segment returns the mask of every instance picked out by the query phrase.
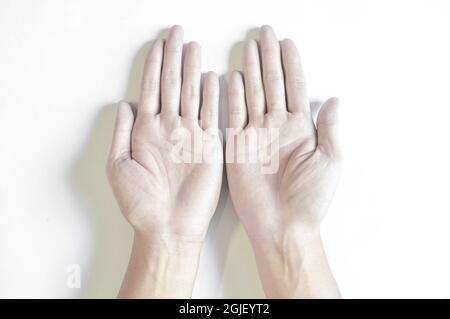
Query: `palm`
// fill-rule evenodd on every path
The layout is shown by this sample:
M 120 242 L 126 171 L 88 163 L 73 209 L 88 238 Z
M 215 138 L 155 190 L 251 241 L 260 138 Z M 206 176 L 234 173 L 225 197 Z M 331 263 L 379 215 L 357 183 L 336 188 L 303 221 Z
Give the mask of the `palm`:
M 230 116 L 230 125 L 238 131 L 237 137 L 230 136 L 227 145 L 227 152 L 233 153 L 234 141 L 238 153 L 243 152 L 249 158 L 256 148 L 259 152 L 261 148 L 256 139 L 246 138 L 247 143 L 240 144 L 236 141 L 243 135 L 259 135 L 258 131 L 272 129 L 278 130 L 278 145 L 271 143 L 274 148 L 270 161 L 275 162 L 278 154 L 278 168 L 268 174 L 263 168 L 270 165 L 259 160 L 255 163 L 235 160 L 227 164 L 230 192 L 237 211 L 250 234 L 255 235 L 267 233 L 282 232 L 291 225 L 306 224 L 318 225 L 332 197 L 339 173 L 335 154 L 334 139 L 336 125 L 335 112 L 336 101 L 331 99 L 324 104 L 319 115 L 317 129 L 313 121 L 304 83 L 305 82 L 297 51 L 292 41 L 286 40 L 281 42 L 281 53 L 279 43 L 271 29 L 266 27 L 262 30 L 260 44 L 252 40 L 248 41 L 244 53 L 244 80 L 238 72 L 232 75 L 229 86 Z
M 264 223 L 272 224 L 280 218 L 271 213 L 275 211 L 285 212 L 287 218 L 294 220 L 301 216 L 295 212 L 304 201 L 303 189 L 309 189 L 311 183 L 321 177 L 314 173 L 314 168 L 317 156 L 315 155 L 316 143 L 316 133 L 312 119 L 284 112 L 280 114 L 266 115 L 260 128 L 267 129 L 279 129 L 279 136 L 278 169 L 271 173 L 264 173 L 264 167 L 272 164 L 259 162 L 253 163 L 233 163 L 228 165 L 232 195 L 238 198 L 242 196 L 242 202 L 247 201 L 251 207 L 243 210 L 251 212 L 244 214 L 243 219 L 256 220 L 252 214 L 265 215 Z M 258 131 L 253 127 L 248 127 L 239 134 L 248 134 L 250 130 Z M 251 147 L 247 144 L 244 151 L 248 159 Z M 255 225 L 254 227 L 260 229 L 261 225 Z M 234 193 L 234 188 L 241 191 Z M 309 175 L 307 182 L 303 179 Z M 255 185 L 261 186 L 255 189 Z
M 187 139 L 195 134 L 200 134 L 204 143 L 196 152 L 204 156 L 207 151 L 209 157 L 222 158 L 222 149 L 220 139 L 208 132 L 204 132 L 200 128 L 181 118 L 165 123 L 158 116 L 153 119 L 137 122 L 133 131 L 132 142 L 132 154 L 134 165 L 136 170 L 144 174 L 138 181 L 141 196 L 129 196 L 130 200 L 135 202 L 129 204 L 137 209 L 131 211 L 135 218 L 143 218 L 149 227 L 155 228 L 161 225 L 151 225 L 160 221 L 152 215 L 164 212 L 170 212 L 165 215 L 166 219 L 161 222 L 183 229 L 183 233 L 194 234 L 204 229 L 209 221 L 209 216 L 214 209 L 221 181 L 222 165 L 220 161 L 208 163 L 175 162 L 174 157 L 173 131 L 181 132 L 177 135 L 177 139 Z M 205 185 L 212 185 L 208 192 L 204 191 Z M 152 207 L 152 211 L 148 211 L 148 207 Z
M 175 25 L 166 41 L 156 40 L 150 50 L 145 66 L 140 100 L 136 119 L 129 104 L 121 103 L 116 123 L 115 135 L 108 164 L 108 174 L 115 194 L 124 215 L 134 227 L 155 235 L 166 235 L 174 239 L 193 241 L 202 241 L 219 198 L 223 168 L 221 139 L 217 135 L 219 86 L 217 74 L 210 72 L 204 76 L 202 86 L 200 45 L 193 43 L 187 44 L 183 54 L 183 30 Z M 181 154 L 196 155 L 195 157 L 176 156 L 181 149 Z M 191 138 L 196 138 L 200 143 L 192 143 Z

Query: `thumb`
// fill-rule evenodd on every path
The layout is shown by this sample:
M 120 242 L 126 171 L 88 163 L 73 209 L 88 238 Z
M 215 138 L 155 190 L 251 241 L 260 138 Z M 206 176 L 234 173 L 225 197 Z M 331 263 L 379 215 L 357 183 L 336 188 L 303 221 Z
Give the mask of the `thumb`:
M 317 121 L 318 143 L 318 147 L 324 152 L 330 156 L 339 156 L 338 133 L 338 112 L 339 100 L 336 98 L 330 98 L 322 104 L 321 108 L 318 115 Z
M 118 103 L 115 126 L 112 143 L 110 151 L 110 159 L 114 161 L 120 158 L 131 158 L 131 134 L 134 122 L 134 116 L 133 111 L 131 105 L 122 101 Z

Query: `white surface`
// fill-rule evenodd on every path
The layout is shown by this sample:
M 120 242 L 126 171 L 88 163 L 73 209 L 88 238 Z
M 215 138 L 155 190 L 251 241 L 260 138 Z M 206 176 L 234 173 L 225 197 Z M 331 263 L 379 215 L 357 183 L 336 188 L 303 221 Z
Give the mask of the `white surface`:
M 240 42 L 258 26 L 267 23 L 274 26 L 279 36 L 293 38 L 300 47 L 312 98 L 341 97 L 342 138 L 346 163 L 345 172 L 330 213 L 323 226 L 323 234 L 330 262 L 344 297 L 450 297 L 450 257 L 448 251 L 450 240 L 449 166 L 450 108 L 449 98 L 450 48 L 448 37 L 450 11 L 446 1 L 222 1 L 10 1 L 0 0 L 0 297 L 115 297 L 130 253 L 131 231 L 120 215 L 104 175 L 104 163 L 111 136 L 114 112 L 113 103 L 121 99 L 136 100 L 141 69 L 148 42 L 174 23 L 185 26 L 186 39 L 202 43 L 204 70 L 214 69 L 222 75 L 239 65 Z M 194 297 L 262 297 L 251 249 L 234 213 L 225 188 L 205 246 Z M 83 280 L 81 289 L 71 289 L 66 286 L 67 270 L 70 264 L 80 264 Z

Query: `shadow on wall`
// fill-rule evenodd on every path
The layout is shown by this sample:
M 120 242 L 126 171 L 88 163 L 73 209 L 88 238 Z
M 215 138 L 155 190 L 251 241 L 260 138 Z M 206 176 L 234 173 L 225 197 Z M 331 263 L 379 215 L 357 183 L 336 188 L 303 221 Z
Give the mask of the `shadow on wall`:
M 83 278 L 81 294 L 82 298 L 110 298 L 115 297 L 129 257 L 129 246 L 132 240 L 131 230 L 124 221 L 108 184 L 105 172 L 105 164 L 112 136 L 115 114 L 115 105 L 109 105 L 102 108 L 97 117 L 95 125 L 91 133 L 88 144 L 85 148 L 74 169 L 72 177 L 72 182 L 76 190 L 84 201 L 94 223 L 95 235 L 95 244 L 90 269 L 82 271 Z
M 91 261 L 91 268 L 83 271 L 83 284 L 80 297 L 85 298 L 115 298 L 119 290 L 129 259 L 133 237 L 132 229 L 122 216 L 109 185 L 105 173 L 105 167 L 113 132 L 116 110 L 116 104 L 111 104 L 102 107 L 98 115 L 90 135 L 89 141 L 75 165 L 71 177 L 72 184 L 76 192 L 80 194 L 91 214 L 95 225 L 95 247 Z M 140 81 L 147 51 L 152 43 L 146 43 L 138 52 L 133 60 L 124 99 L 130 102 L 138 101 L 140 90 Z M 168 32 L 164 31 L 157 37 L 162 37 Z

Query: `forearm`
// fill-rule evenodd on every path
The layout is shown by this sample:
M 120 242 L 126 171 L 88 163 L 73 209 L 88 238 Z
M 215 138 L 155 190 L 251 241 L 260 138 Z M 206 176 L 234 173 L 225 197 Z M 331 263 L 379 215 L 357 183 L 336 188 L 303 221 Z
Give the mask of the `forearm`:
M 128 268 L 118 296 L 118 298 L 189 298 L 191 295 L 197 271 L 198 263 L 201 247 L 201 243 L 196 243 L 173 241 L 166 238 L 149 238 L 148 236 L 135 233 L 133 247 Z
M 294 234 L 284 234 L 280 240 L 272 240 L 252 241 L 255 253 L 258 268 L 266 296 L 269 298 L 340 298 L 339 289 L 329 267 L 321 239 L 320 232 L 316 231 L 306 236 Z

